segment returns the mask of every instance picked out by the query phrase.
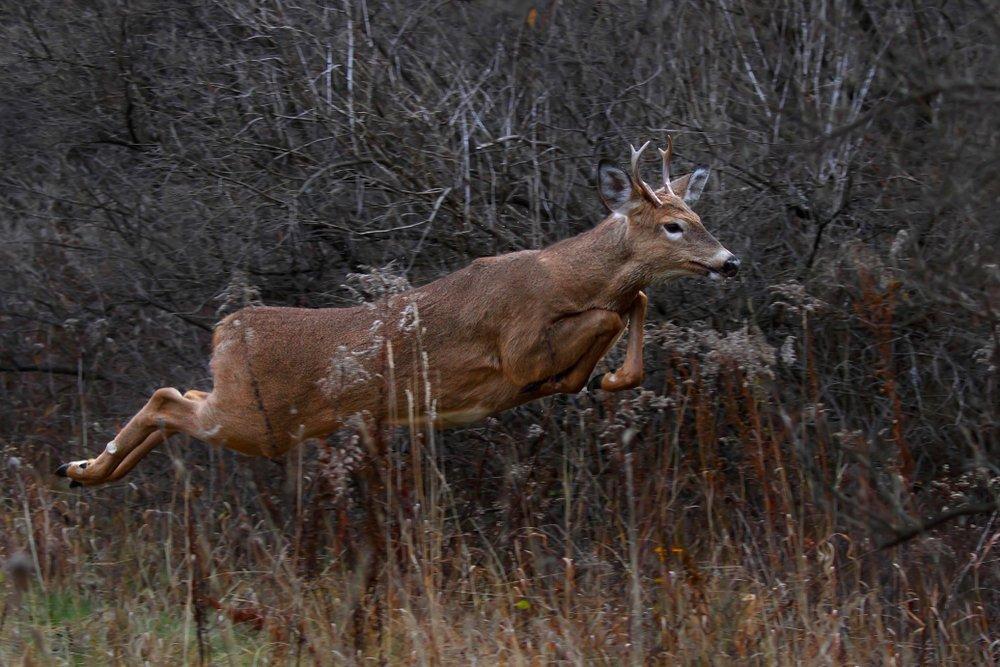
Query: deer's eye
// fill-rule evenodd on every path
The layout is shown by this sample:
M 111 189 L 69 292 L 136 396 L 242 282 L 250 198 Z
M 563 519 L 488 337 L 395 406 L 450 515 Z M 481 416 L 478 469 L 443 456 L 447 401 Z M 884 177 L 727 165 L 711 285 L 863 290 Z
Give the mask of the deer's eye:
M 682 233 L 683 229 L 680 223 L 672 222 L 665 225 L 665 231 L 669 234 L 674 235 L 678 235 Z

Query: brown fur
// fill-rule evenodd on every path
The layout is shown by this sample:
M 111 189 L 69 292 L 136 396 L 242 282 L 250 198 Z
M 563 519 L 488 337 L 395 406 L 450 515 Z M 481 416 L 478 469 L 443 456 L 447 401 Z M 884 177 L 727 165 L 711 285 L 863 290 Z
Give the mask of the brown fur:
M 612 213 L 595 228 L 546 248 L 478 259 L 464 268 L 431 283 L 372 304 L 336 309 L 248 307 L 224 318 L 215 329 L 211 367 L 214 381 L 211 393 L 160 388 L 141 411 L 120 431 L 111 448 L 94 459 L 67 464 L 60 471 L 89 486 L 119 478 L 171 433 L 182 432 L 203 441 L 253 455 L 278 456 L 306 439 L 327 436 L 357 414 L 368 420 L 403 423 L 413 418 L 445 425 L 468 422 L 555 393 L 580 391 L 601 359 L 632 322 L 627 353 L 622 368 L 599 379 L 601 388 L 612 391 L 638 386 L 642 379 L 642 329 L 646 300 L 640 289 L 657 279 L 707 273 L 703 266 L 717 260 L 721 247 L 682 199 L 688 176 L 673 181 L 674 195 L 660 189 L 656 194 L 662 206 L 655 206 L 638 190 L 630 197 L 626 214 Z M 682 241 L 669 241 L 661 226 L 681 219 L 687 226 Z

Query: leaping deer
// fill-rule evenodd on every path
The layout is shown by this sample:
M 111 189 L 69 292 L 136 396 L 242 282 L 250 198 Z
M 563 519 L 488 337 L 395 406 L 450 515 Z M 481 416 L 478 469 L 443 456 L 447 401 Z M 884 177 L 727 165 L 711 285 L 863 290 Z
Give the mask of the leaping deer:
M 404 423 L 414 418 L 440 426 L 469 422 L 551 394 L 581 392 L 599 361 L 630 326 L 625 358 L 620 369 L 593 377 L 592 387 L 614 392 L 638 386 L 643 379 L 643 325 L 648 300 L 642 289 L 654 281 L 689 275 L 734 276 L 741 262 L 708 232 L 692 209 L 709 177 L 707 168 L 670 180 L 671 140 L 662 156 L 662 187 L 655 190 L 640 177 L 639 160 L 648 143 L 632 151 L 628 172 L 602 160 L 597 169 L 600 199 L 610 214 L 596 227 L 546 248 L 477 259 L 464 268 L 424 286 L 357 307 L 317 309 L 249 306 L 224 318 L 213 332 L 212 392 L 160 388 L 96 458 L 63 464 L 56 473 L 73 479 L 72 485 L 96 485 L 120 479 L 154 448 L 175 432 L 250 455 L 278 456 L 307 439 L 325 437 L 343 426 L 353 414 L 383 422 Z

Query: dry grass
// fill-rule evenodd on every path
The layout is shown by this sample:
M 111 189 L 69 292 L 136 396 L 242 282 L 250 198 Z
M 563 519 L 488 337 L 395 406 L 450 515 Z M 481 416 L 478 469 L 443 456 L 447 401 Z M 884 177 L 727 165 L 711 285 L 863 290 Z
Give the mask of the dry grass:
M 208 465 L 189 470 L 187 445 L 175 442 L 143 463 L 137 482 L 77 493 L 58 488 L 46 470 L 9 460 L 4 472 L 4 550 L 10 557 L 0 652 L 2 663 L 234 664 L 386 662 L 392 664 L 612 664 L 653 662 L 671 664 L 991 664 L 996 661 L 997 555 L 998 528 L 992 516 L 878 552 L 871 527 L 881 495 L 866 487 L 879 476 L 855 456 L 848 435 L 831 436 L 822 411 L 800 409 L 783 398 L 789 391 L 772 378 L 781 368 L 763 341 L 746 332 L 713 342 L 713 352 L 696 355 L 690 337 L 704 334 L 669 327 L 654 333 L 664 371 L 646 383 L 652 390 L 550 401 L 468 429 L 442 434 L 418 430 L 394 434 L 384 459 L 350 479 L 360 448 L 379 449 L 370 436 L 295 451 L 284 461 L 267 463 L 214 452 Z M 932 497 L 913 493 L 905 501 L 914 508 Z

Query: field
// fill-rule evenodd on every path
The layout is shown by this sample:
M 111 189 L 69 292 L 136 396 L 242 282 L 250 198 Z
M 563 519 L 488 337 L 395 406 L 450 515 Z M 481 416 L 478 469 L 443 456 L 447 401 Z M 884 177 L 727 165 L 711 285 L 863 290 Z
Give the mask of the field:
M 479 664 L 993 665 L 1000 661 L 1000 319 L 997 19 L 988 6 L 971 0 L 945 3 L 790 2 L 768 9 L 753 3 L 433 3 L 113 2 L 0 8 L 0 400 L 0 664 Z M 457 429 L 353 427 L 275 459 L 250 458 L 178 436 L 155 450 L 119 483 L 73 490 L 52 472 L 62 462 L 96 454 L 157 387 L 209 389 L 208 356 L 213 323 L 245 304 L 343 307 L 428 282 L 482 256 L 544 246 L 590 228 L 604 216 L 592 179 L 599 157 L 625 162 L 629 143 L 661 142 L 674 136 L 679 174 L 705 163 L 714 171 L 698 209 L 708 229 L 743 260 L 740 277 L 717 284 L 691 277 L 651 287 L 642 389 L 554 396 Z M 619 344 L 598 369 L 615 368 L 625 353 Z

